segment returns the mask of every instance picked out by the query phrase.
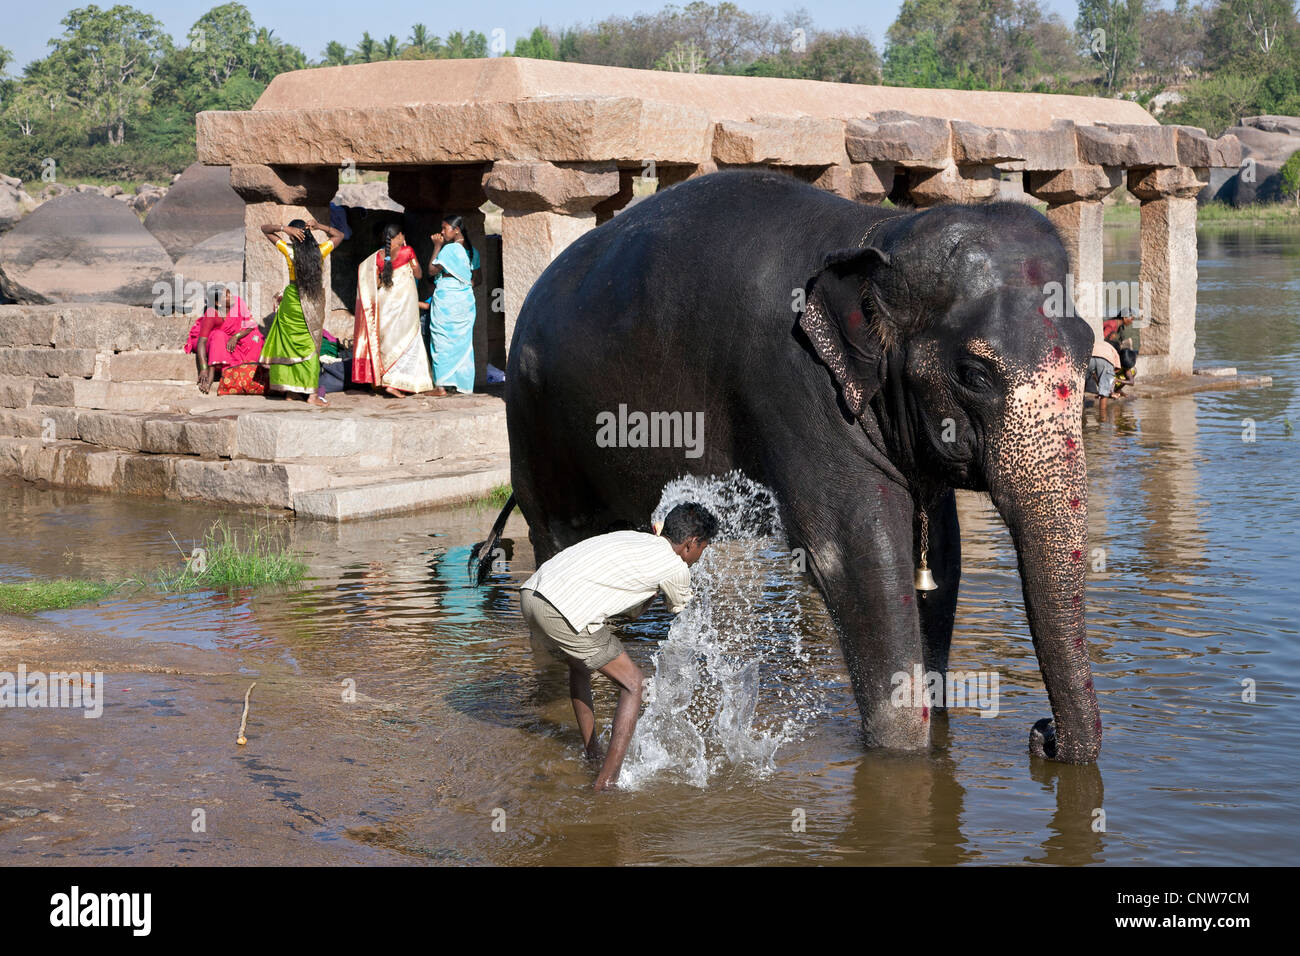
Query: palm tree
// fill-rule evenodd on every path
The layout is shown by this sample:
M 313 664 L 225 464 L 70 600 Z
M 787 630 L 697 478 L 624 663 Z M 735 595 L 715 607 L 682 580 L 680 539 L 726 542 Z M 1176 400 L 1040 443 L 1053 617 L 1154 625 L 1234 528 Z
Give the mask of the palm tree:
M 400 42 L 396 36 L 390 34 L 383 42 L 383 59 L 388 60 L 397 59 L 401 51 L 401 47 Z
M 346 46 L 336 41 L 330 41 L 327 45 L 324 52 L 324 63 L 332 66 L 345 65 L 349 62 L 349 55 Z
M 417 23 L 413 25 L 410 37 L 410 45 L 415 49 L 422 54 L 426 53 L 430 45 L 430 39 L 427 26 L 421 23 Z
M 372 62 L 376 59 L 376 42 L 367 31 L 363 33 L 363 36 L 358 45 L 357 52 L 360 60 L 367 63 Z

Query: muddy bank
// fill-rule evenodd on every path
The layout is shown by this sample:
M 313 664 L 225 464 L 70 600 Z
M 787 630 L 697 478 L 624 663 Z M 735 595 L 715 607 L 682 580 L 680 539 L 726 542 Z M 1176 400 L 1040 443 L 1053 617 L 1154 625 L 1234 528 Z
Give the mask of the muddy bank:
M 0 619 L 0 671 L 73 671 L 102 673 L 103 716 L 88 719 L 82 709 L 45 707 L 4 710 L 0 778 L 0 853 L 7 863 L 149 864 L 360 863 L 404 864 L 427 859 L 427 851 L 403 852 L 374 844 L 386 831 L 364 808 L 386 789 L 385 774 L 374 770 L 371 759 L 392 734 L 386 729 L 401 718 L 402 706 L 358 692 L 354 701 L 344 702 L 340 685 L 262 662 L 253 670 L 237 655 L 43 627 L 10 617 Z M 430 764 L 419 802 L 435 802 L 448 779 Z M 245 692 L 254 679 L 246 746 L 235 744 Z

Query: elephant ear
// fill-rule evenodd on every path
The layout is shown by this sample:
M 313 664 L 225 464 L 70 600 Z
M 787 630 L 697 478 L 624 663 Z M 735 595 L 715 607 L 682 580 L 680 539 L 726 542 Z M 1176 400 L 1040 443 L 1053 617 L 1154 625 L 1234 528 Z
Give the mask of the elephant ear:
M 840 251 L 828 255 L 822 270 L 813 276 L 806 288 L 805 308 L 798 321 L 821 361 L 827 366 L 841 390 L 847 407 L 855 417 L 860 417 L 882 384 L 884 355 L 889 345 L 891 324 L 874 280 L 880 269 L 889 267 L 889 254 L 875 247 Z

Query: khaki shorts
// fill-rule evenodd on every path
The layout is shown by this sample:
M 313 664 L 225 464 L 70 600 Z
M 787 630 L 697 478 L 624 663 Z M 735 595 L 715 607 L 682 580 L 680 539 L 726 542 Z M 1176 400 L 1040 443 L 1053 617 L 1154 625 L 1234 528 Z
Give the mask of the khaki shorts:
M 521 610 L 535 641 L 551 652 L 556 658 L 568 664 L 581 664 L 591 671 L 599 670 L 624 653 L 624 647 L 606 624 L 593 633 L 575 631 L 557 608 L 533 590 L 520 588 Z

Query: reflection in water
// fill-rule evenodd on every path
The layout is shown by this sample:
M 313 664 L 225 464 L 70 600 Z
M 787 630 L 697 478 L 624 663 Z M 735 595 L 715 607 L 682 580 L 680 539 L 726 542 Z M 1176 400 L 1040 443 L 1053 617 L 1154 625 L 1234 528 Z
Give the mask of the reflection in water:
M 480 589 L 469 588 L 464 561 L 493 516 L 471 508 L 347 525 L 286 522 L 286 535 L 308 560 L 311 578 L 302 589 L 158 597 L 136 588 L 93 606 L 42 615 L 48 621 L 127 639 L 214 649 L 249 674 L 287 675 L 258 689 L 290 714 L 310 725 L 309 689 L 351 679 L 368 707 L 329 732 L 366 745 L 347 765 L 347 800 L 323 800 L 338 774 L 281 758 L 264 783 L 291 802 L 313 842 L 392 849 L 415 861 L 475 863 L 1169 863 L 1291 862 L 1296 851 L 1294 777 L 1300 562 L 1300 439 L 1296 389 L 1300 376 L 1300 246 L 1295 234 L 1260 230 L 1202 235 L 1198 359 L 1275 376 L 1273 388 L 1125 402 L 1084 431 L 1090 475 L 1090 649 L 1106 734 L 1098 767 L 1066 767 L 1030 760 L 1026 744 L 1031 723 L 1050 712 L 1029 636 L 1010 537 L 985 496 L 959 495 L 965 567 L 950 667 L 998 672 L 1002 691 L 996 719 L 961 708 L 936 718 L 934 751 L 913 757 L 864 752 L 843 663 L 823 607 L 777 539 L 730 544 L 709 553 L 716 642 L 743 675 L 746 653 L 762 662 L 731 709 L 752 731 L 815 712 L 774 750 L 767 773 L 744 760 L 710 760 L 705 787 L 688 786 L 672 773 L 647 775 L 639 790 L 596 798 L 573 724 L 562 666 L 531 653 L 515 589 L 533 569 L 525 528 L 517 515 L 507 527 L 509 564 Z M 209 524 L 211 509 L 1 484 L 0 575 L 119 577 L 180 559 L 169 533 L 187 548 Z M 661 609 L 620 628 L 631 656 L 649 673 L 673 622 Z M 1107 231 L 1108 279 L 1136 278 L 1136 229 Z M 102 786 L 131 793 L 136 742 L 124 741 L 122 766 L 101 766 Z M 161 687 L 148 711 L 191 713 L 175 691 Z M 494 807 L 508 810 L 509 830 L 485 842 L 485 819 Z M 607 725 L 616 695 L 597 681 L 596 714 Z M 261 525 L 266 517 L 234 513 L 234 525 Z M 1256 442 L 1241 441 L 1246 418 L 1256 424 Z M 87 843 L 71 840 L 68 853 L 88 853 Z

